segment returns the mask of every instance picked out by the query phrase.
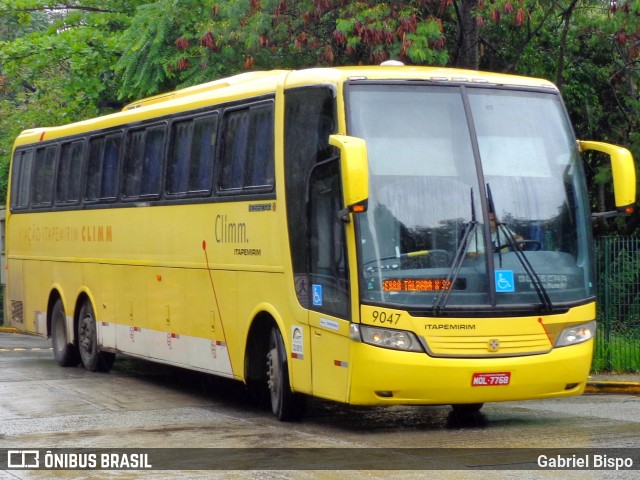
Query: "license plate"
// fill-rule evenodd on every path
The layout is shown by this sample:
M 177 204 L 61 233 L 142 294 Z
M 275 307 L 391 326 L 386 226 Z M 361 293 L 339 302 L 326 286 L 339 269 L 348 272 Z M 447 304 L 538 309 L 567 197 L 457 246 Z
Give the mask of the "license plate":
M 497 372 L 493 373 L 473 373 L 471 385 L 472 387 L 491 386 L 507 386 L 510 382 L 511 372 Z

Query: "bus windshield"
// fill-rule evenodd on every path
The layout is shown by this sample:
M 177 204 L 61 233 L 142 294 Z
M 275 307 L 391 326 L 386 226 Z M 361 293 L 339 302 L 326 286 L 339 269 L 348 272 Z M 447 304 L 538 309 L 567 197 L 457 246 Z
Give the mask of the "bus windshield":
M 357 81 L 347 88 L 348 134 L 366 139 L 370 171 L 369 210 L 356 216 L 361 270 L 361 294 L 365 303 L 390 304 L 431 312 L 463 310 L 476 312 L 501 310 L 505 311 L 560 308 L 593 297 L 590 232 L 586 189 L 575 139 L 558 92 L 468 85 L 464 86 L 413 83 Z

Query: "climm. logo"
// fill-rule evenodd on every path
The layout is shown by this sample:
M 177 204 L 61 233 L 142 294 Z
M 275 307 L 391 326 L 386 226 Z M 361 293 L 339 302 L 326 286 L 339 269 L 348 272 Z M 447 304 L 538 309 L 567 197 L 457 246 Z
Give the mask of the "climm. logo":
M 228 221 L 227 215 L 217 215 L 215 219 L 214 229 L 215 239 L 216 243 L 236 243 L 234 244 L 248 243 L 249 241 L 247 233 L 247 225 L 243 222 L 232 222 Z

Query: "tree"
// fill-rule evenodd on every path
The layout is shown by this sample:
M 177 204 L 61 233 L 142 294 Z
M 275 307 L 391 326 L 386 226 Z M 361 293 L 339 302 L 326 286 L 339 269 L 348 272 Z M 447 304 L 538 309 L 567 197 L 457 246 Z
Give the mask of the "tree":
M 126 101 L 252 69 L 297 68 L 312 66 L 379 63 L 387 59 L 397 59 L 409 64 L 446 65 L 550 78 L 560 87 L 579 137 L 599 139 L 627 146 L 640 158 L 640 100 L 638 96 L 640 35 L 640 3 L 629 0 L 359 0 L 67 0 L 0 0 L 0 109 L 0 135 L 15 136 L 18 129 L 49 123 L 63 123 L 105 112 Z M 608 165 L 594 157 L 587 164 L 594 209 L 604 209 L 602 199 L 610 195 Z M 624 227 L 631 232 L 640 221 L 640 215 Z M 10 141 L 0 143 L 5 161 Z
M 127 28 L 138 1 L 110 0 L 45 1 L 39 0 L 0 0 L 0 15 L 18 20 L 23 29 L 0 45 L 0 61 L 4 76 L 10 80 L 14 95 L 22 95 L 23 99 L 33 101 L 54 91 L 61 103 L 68 106 L 62 109 L 72 112 L 77 108 L 83 111 L 90 102 L 96 107 L 106 105 L 114 99 L 115 82 L 110 68 L 120 53 L 115 49 L 114 41 L 117 34 Z
M 122 41 L 131 47 L 115 66 L 124 79 L 123 97 L 135 92 L 138 96 L 153 94 L 171 86 L 184 86 L 246 69 L 295 68 L 306 66 L 379 63 L 391 57 L 412 63 L 444 65 L 448 59 L 444 27 L 438 13 L 451 10 L 450 0 L 381 2 L 371 0 L 355 2 L 343 0 L 232 0 L 218 3 L 205 0 L 160 0 L 144 7 L 146 15 L 137 17 Z
M 460 0 L 460 6 L 456 5 L 456 11 L 459 19 L 458 26 L 458 52 L 456 66 L 464 68 L 479 69 L 479 23 L 475 13 L 478 6 L 478 0 Z
M 119 55 L 115 40 L 128 26 L 139 0 L 0 0 L 0 178 L 0 193 L 4 199 L 9 157 L 13 140 L 21 130 L 32 127 L 66 123 L 106 112 L 121 105 L 117 98 L 118 79 L 114 77 L 111 68 Z
M 622 0 L 612 2 L 597 0 L 559 0 L 547 2 L 524 0 L 512 3 L 508 0 L 504 2 L 497 1 L 480 9 L 482 28 L 479 34 L 480 54 L 480 68 L 552 79 L 561 90 L 579 138 L 603 140 L 629 147 L 636 158 L 640 160 L 640 136 L 636 133 L 640 115 L 638 99 L 638 59 L 640 16 L 640 3 Z M 588 158 L 586 164 L 593 210 L 602 211 L 611 207 L 611 173 L 606 157 L 596 155 Z M 624 222 L 618 220 L 599 223 L 601 233 L 631 233 L 640 222 L 640 217 L 634 216 Z

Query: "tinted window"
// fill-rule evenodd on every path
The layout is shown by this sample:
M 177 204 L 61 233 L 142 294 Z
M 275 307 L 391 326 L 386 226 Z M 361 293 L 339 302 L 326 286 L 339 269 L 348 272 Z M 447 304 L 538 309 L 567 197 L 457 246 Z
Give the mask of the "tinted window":
M 302 285 L 296 291 L 299 302 L 304 306 L 309 306 L 309 293 L 310 289 L 309 268 L 314 263 L 314 271 L 318 270 L 319 261 L 310 259 L 309 241 L 312 230 L 309 219 L 308 205 L 305 201 L 309 196 L 309 181 L 315 166 L 333 155 L 332 148 L 329 144 L 329 136 L 336 131 L 334 92 L 326 88 L 304 88 L 287 91 L 285 95 L 285 170 L 287 205 L 287 213 L 292 264 L 297 285 Z M 315 184 L 315 218 L 320 219 L 321 206 L 329 207 L 333 201 L 323 197 L 321 189 L 323 178 L 327 178 L 327 185 L 331 184 L 331 166 L 318 170 Z M 316 221 L 315 230 L 320 228 L 321 221 Z M 318 259 L 322 256 L 318 253 L 313 253 Z M 326 236 L 324 242 L 330 237 Z
M 219 186 L 222 191 L 229 191 L 247 189 L 261 189 L 270 190 L 274 183 L 274 152 L 273 103 L 268 103 L 231 111 L 225 114 L 222 143 L 221 166 Z
M 145 154 L 143 164 L 141 195 L 159 195 L 161 187 L 162 171 L 166 129 L 163 125 L 162 127 L 152 128 L 148 130 L 145 146 Z
M 122 135 L 119 133 L 103 137 L 93 138 L 90 142 L 85 188 L 85 198 L 90 201 L 113 198 L 117 197 L 120 154 L 122 139 Z
M 141 190 L 142 174 L 142 170 L 145 144 L 146 130 L 141 130 L 128 133 L 125 162 L 124 181 L 123 194 L 127 197 L 135 197 L 139 196 Z
M 23 208 L 28 206 L 30 196 L 31 176 L 33 161 L 33 150 L 28 150 L 15 153 L 12 174 L 11 208 Z
M 117 198 L 119 181 L 119 170 L 121 150 L 122 138 L 121 134 L 106 137 L 103 160 L 103 166 L 101 174 L 101 194 L 102 198 Z
M 162 176 L 162 168 L 164 151 L 165 125 L 129 132 L 127 140 L 127 153 L 125 165 L 124 192 L 125 197 L 134 197 L 159 194 Z
M 211 189 L 212 184 L 218 120 L 218 116 L 196 119 L 194 122 L 194 133 L 190 159 L 189 178 L 189 191 L 207 191 Z
M 207 192 L 211 190 L 215 153 L 217 123 L 218 115 L 176 122 L 173 126 L 172 131 L 173 139 L 167 175 L 167 192 L 171 194 L 185 194 L 189 192 Z
M 59 203 L 77 203 L 80 198 L 80 191 L 82 180 L 82 171 L 83 153 L 84 141 L 67 142 L 61 146 L 61 154 L 57 177 L 56 200 Z
M 33 187 L 31 190 L 31 204 L 37 206 L 44 206 L 51 205 L 52 199 L 57 149 L 56 145 L 36 149 L 36 155 L 33 176 Z

